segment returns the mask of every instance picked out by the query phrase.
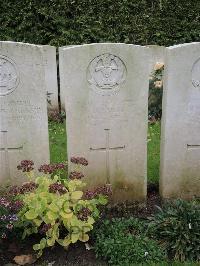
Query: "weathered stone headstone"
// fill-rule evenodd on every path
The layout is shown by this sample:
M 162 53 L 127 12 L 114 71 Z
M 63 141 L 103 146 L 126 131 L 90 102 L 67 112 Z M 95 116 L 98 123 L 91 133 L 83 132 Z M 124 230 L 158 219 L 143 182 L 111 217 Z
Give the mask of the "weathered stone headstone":
M 42 45 L 44 46 L 40 46 L 43 51 L 43 57 L 45 68 L 45 88 L 47 95 L 47 100 L 48 104 L 47 106 L 49 110 L 58 110 L 59 106 L 58 105 L 58 94 L 57 75 L 57 71 L 56 52 L 56 47 L 51 46 L 47 45 Z
M 166 49 L 165 72 L 164 85 L 163 106 L 161 152 L 161 166 L 160 170 L 161 174 L 160 187 L 161 195 L 165 198 L 191 198 L 196 196 L 200 196 L 200 43 L 190 43 L 192 44 L 177 45 Z
M 45 65 L 43 59 L 43 53 L 40 47 L 34 45 L 9 42 L 0 42 L 0 183 L 12 181 L 12 183 L 23 182 L 22 175 L 16 168 L 20 161 L 25 159 L 34 161 L 36 168 L 41 164 L 49 161 L 48 125 L 47 114 L 47 104 L 45 88 Z
M 59 69 L 62 68 L 62 58 L 61 60 L 62 56 L 62 52 L 66 49 L 74 47 L 79 47 L 83 45 L 67 45 L 69 46 L 64 46 L 59 49 Z M 64 91 L 60 90 L 60 101 L 61 109 L 65 111 L 65 104 L 64 95 Z
M 146 164 L 147 150 L 147 116 L 148 94 L 148 48 L 138 46 L 122 44 L 110 44 L 95 44 L 64 48 L 60 48 L 60 71 L 61 93 L 64 98 L 66 111 L 67 123 L 68 157 L 75 156 L 82 156 L 89 160 L 89 164 L 85 172 L 88 187 L 93 187 L 107 183 L 112 185 L 115 201 L 132 200 L 144 200 L 146 196 L 146 176 L 147 168 Z

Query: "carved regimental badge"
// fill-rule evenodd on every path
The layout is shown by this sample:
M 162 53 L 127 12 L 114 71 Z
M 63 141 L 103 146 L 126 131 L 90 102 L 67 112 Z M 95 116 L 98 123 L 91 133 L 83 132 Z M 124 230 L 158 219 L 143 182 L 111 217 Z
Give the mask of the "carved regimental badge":
M 16 65 L 12 60 L 5 56 L 1 55 L 0 56 L 0 96 L 4 96 L 9 94 L 14 91 L 17 87 L 19 83 L 19 76 Z
M 198 59 L 194 64 L 192 68 L 192 83 L 194 87 L 199 88 L 200 88 L 200 59 Z
M 96 87 L 101 89 L 108 90 L 113 89 L 123 82 L 125 81 L 126 75 L 126 69 L 125 65 L 122 60 L 118 57 L 114 55 L 107 53 L 99 56 L 98 56 L 91 61 L 88 67 L 88 71 L 87 76 L 88 82 Z

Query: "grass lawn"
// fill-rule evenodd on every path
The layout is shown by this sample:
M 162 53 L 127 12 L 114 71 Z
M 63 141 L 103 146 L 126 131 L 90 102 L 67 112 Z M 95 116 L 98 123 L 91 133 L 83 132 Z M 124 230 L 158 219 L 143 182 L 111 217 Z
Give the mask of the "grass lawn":
M 159 160 L 160 152 L 160 124 L 159 122 L 153 125 L 149 125 L 148 142 L 148 181 L 153 183 L 157 183 L 159 179 L 159 166 L 160 158 Z M 66 130 L 65 123 L 61 124 L 63 123 L 50 122 L 49 125 L 50 148 L 51 160 L 51 162 L 61 162 L 65 161 L 67 157 L 67 153 L 66 151 L 67 147 L 66 140 Z
M 66 128 L 65 123 L 63 123 L 49 122 L 49 130 L 50 148 L 50 154 L 51 162 L 53 163 L 62 162 L 66 161 L 67 155 L 66 133 Z
M 157 183 L 158 183 L 159 179 L 159 173 L 160 155 L 160 122 L 157 122 L 157 123 L 153 125 L 149 125 L 148 133 L 148 137 L 149 141 L 148 144 L 148 155 L 147 159 L 148 165 L 148 182 Z

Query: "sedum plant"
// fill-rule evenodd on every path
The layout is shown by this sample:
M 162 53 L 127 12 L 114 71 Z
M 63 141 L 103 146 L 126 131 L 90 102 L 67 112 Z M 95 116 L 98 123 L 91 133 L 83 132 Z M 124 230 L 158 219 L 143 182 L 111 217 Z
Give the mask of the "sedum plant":
M 103 190 L 99 189 L 99 193 L 90 193 L 93 197 L 88 198 L 88 190 L 84 194 L 82 190 L 85 184 L 80 179 L 80 172 L 76 176 L 74 172 L 69 179 L 64 179 L 57 176 L 51 177 L 45 174 L 36 178 L 35 181 L 35 188 L 26 193 L 18 195 L 23 202 L 23 207 L 18 214 L 19 221 L 18 226 L 24 228 L 23 238 L 32 234 L 40 233 L 42 236 L 40 242 L 34 245 L 33 249 L 38 252 L 38 256 L 41 256 L 44 248 L 53 246 L 56 242 L 66 248 L 71 244 L 75 243 L 78 241 L 86 242 L 90 239 L 88 234 L 93 228 L 93 224 L 100 214 L 98 207 L 100 205 L 104 205 L 108 202 L 107 196 L 102 194 L 105 188 Z

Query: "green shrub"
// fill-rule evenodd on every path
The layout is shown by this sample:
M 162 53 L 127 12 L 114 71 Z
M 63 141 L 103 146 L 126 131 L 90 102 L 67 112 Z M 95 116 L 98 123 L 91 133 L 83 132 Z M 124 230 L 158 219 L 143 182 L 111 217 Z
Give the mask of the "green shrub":
M 21 1 L 17 0 L 1 0 L 0 5 L 1 14 L 0 19 L 1 30 L 0 33 L 0 40 L 5 40 L 20 41 L 38 44 L 49 44 L 59 46 L 74 44 L 109 42 L 121 42 L 138 44 L 142 45 L 151 44 L 156 44 L 168 46 L 174 44 L 182 43 L 186 42 L 199 41 L 200 33 L 199 13 L 200 13 L 200 0 L 133 0 L 97 0 L 51 0 L 47 1 L 43 0 L 25 0 Z
M 97 257 L 101 257 L 107 260 L 109 264 L 116 265 L 129 265 L 143 263 L 154 262 L 158 262 L 166 259 L 164 253 L 154 240 L 149 239 L 146 234 L 146 224 L 142 221 L 138 219 L 131 218 L 129 219 L 119 218 L 117 219 L 112 219 L 112 221 L 107 220 L 103 221 L 101 225 L 94 230 L 94 236 L 95 242 L 94 247 Z
M 82 187 L 86 184 L 79 180 L 85 176 L 80 172 L 74 171 L 70 173 L 69 178 L 63 178 L 63 169 L 65 172 L 66 164 L 48 164 L 42 165 L 38 170 L 44 174 L 34 179 L 33 165 L 35 164 L 31 161 L 25 160 L 18 167 L 18 169 L 24 171 L 28 177 L 35 181 L 28 182 L 24 184 L 25 188 L 16 187 L 12 190 L 23 203 L 23 207 L 18 214 L 18 227 L 24 229 L 23 238 L 32 234 L 41 234 L 41 239 L 39 243 L 34 245 L 33 249 L 38 252 L 38 256 L 41 256 L 44 248 L 53 246 L 56 242 L 66 248 L 71 244 L 76 243 L 78 240 L 86 243 L 89 239 L 88 232 L 92 230 L 94 222 L 99 216 L 98 206 L 107 204 L 107 196 L 110 190 L 108 191 L 106 186 L 102 188 L 100 187 L 94 191 L 89 191 L 83 192 Z M 81 157 L 72 157 L 71 162 L 78 166 L 82 165 L 85 166 L 88 164 L 87 160 Z M 53 172 L 58 172 L 60 175 L 53 176 Z
M 35 233 L 41 233 L 45 236 L 40 241 L 40 243 L 33 246 L 33 250 L 39 250 L 39 255 L 41 255 L 43 248 L 53 246 L 56 242 L 65 247 L 69 247 L 69 244 L 77 242 L 79 240 L 85 242 L 89 240 L 88 232 L 93 229 L 93 224 L 98 216 L 98 212 L 97 205 L 102 204 L 106 204 L 107 200 L 102 196 L 98 198 L 90 200 L 82 200 L 83 192 L 79 189 L 82 185 L 82 181 L 78 180 L 73 180 L 62 183 L 58 181 L 56 176 L 53 180 L 46 177 L 38 177 L 36 180 L 37 188 L 33 192 L 22 195 L 24 206 L 18 215 L 19 219 L 19 226 L 24 228 L 24 233 L 23 237 Z M 61 236 L 61 232 L 64 228 L 64 237 Z
M 149 226 L 150 231 L 149 231 L 152 236 L 159 240 L 162 247 L 167 250 L 170 257 L 176 260 L 183 261 L 196 261 L 200 260 L 200 205 L 195 202 L 189 202 L 181 200 L 178 200 L 173 202 L 165 204 L 163 209 L 159 208 L 159 211 L 155 215 L 150 218 L 151 222 Z

